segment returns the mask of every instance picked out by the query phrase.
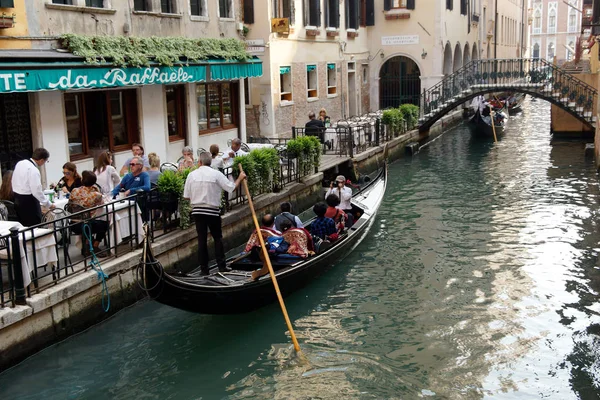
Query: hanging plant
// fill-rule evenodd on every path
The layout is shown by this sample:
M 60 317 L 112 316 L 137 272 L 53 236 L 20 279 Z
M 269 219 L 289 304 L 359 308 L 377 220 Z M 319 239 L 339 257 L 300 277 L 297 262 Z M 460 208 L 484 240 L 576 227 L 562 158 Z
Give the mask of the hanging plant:
M 71 34 L 64 34 L 60 38 L 62 46 L 75 55 L 85 58 L 86 63 L 94 64 L 105 62 L 122 67 L 140 67 L 149 66 L 152 60 L 163 66 L 183 65 L 190 61 L 196 62 L 213 58 L 220 58 L 228 60 L 246 60 L 252 58 L 247 51 L 244 42 L 234 38 L 219 39 L 215 38 L 205 38 L 195 39 L 180 37 L 145 37 L 105 36 L 91 36 Z

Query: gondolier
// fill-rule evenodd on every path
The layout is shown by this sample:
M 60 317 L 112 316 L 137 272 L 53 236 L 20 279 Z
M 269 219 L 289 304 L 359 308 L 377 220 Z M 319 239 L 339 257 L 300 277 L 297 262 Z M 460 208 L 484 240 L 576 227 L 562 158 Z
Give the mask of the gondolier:
M 42 216 L 41 205 L 53 209 L 54 205 L 44 196 L 39 168 L 47 162 L 49 158 L 49 152 L 43 148 L 39 148 L 34 150 L 31 158 L 19 161 L 15 167 L 12 178 L 12 185 L 15 198 L 15 206 L 18 219 L 21 224 L 25 226 L 30 226 L 38 224 L 42 222 Z
M 226 176 L 217 170 L 211 168 L 212 157 L 209 152 L 200 153 L 199 160 L 200 167 L 189 174 L 186 180 L 184 190 L 184 198 L 189 200 L 192 206 L 192 215 L 195 221 L 198 238 L 198 259 L 202 275 L 209 275 L 208 261 L 207 234 L 209 228 L 213 239 L 217 264 L 221 272 L 227 271 L 224 247 L 222 241 L 222 232 L 220 210 L 222 190 L 232 194 L 246 176 L 242 171 L 235 182 L 231 182 Z

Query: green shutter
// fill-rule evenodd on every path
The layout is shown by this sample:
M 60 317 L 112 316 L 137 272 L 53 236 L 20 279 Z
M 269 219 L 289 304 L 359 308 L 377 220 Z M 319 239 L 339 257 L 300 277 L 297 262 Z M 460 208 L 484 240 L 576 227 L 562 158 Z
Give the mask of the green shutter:
M 327 69 L 330 70 L 334 70 L 335 68 L 335 64 L 331 63 L 333 64 L 327 64 Z
M 0 0 L 0 8 L 14 8 L 14 0 Z
M 287 66 L 283 66 L 285 67 L 280 67 L 280 74 L 283 74 L 281 75 L 287 74 L 291 72 L 291 67 Z
M 316 68 L 316 66 L 314 65 L 307 65 L 307 72 L 310 72 L 315 70 Z

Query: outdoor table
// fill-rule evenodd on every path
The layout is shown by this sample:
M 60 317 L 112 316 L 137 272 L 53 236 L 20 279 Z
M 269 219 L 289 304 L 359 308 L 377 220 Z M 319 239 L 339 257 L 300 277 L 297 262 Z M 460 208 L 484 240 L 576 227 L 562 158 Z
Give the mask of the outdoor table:
M 265 148 L 275 148 L 275 146 L 273 144 L 269 143 L 248 143 L 247 145 L 250 150 Z
M 24 285 L 26 288 L 31 282 L 30 272 L 32 272 L 34 267 L 34 256 L 32 234 L 35 238 L 35 261 L 38 266 L 47 265 L 52 265 L 59 260 L 55 248 L 56 242 L 52 230 L 43 228 L 37 228 L 32 231 L 28 229 L 25 234 L 26 247 L 27 251 L 24 250 L 22 239 L 24 235 L 20 234 L 20 243 L 21 263 Z M 0 221 L 0 235 L 5 235 L 10 234 L 10 228 L 17 227 L 22 231 L 28 228 L 22 226 L 19 222 L 11 221 Z M 0 252 L 0 258 L 7 259 L 8 253 L 5 249 Z M 7 244 L 10 246 L 10 239 Z

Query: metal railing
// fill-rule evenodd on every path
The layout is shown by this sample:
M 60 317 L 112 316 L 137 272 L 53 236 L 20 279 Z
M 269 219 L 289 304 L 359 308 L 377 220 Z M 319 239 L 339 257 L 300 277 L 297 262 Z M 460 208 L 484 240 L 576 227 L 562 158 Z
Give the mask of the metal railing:
M 77 273 L 90 269 L 91 258 L 88 252 L 83 226 L 87 225 L 91 227 L 93 235 L 104 232 L 101 251 L 107 255 L 101 259 L 116 258 L 138 247 L 141 242 L 141 212 L 137 203 L 138 195 L 133 195 L 123 199 L 117 200 L 98 206 L 71 213 L 65 212 L 52 219 L 30 227 L 22 227 L 17 221 L 10 231 L 0 236 L 0 307 L 18 304 L 24 304 L 25 298 Z M 27 273 L 32 285 L 23 287 Z

